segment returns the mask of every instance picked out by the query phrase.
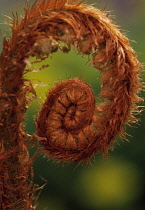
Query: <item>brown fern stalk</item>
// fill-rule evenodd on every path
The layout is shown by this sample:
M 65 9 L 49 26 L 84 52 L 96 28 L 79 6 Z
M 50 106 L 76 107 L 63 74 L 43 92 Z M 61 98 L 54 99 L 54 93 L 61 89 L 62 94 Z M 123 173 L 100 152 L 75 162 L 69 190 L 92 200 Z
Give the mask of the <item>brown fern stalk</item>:
M 0 209 L 35 209 L 32 205 L 33 190 L 31 176 L 31 159 L 28 152 L 28 136 L 24 130 L 23 121 L 29 99 L 26 95 L 27 92 L 34 92 L 31 84 L 25 83 L 24 74 L 29 70 L 25 70 L 26 65 L 29 64 L 28 58 L 35 55 L 40 62 L 59 49 L 66 54 L 70 51 L 72 46 L 76 47 L 79 53 L 89 55 L 91 65 L 100 71 L 102 75 L 101 81 L 102 85 L 102 89 L 100 96 L 103 101 L 95 107 L 95 100 L 90 86 L 77 78 L 71 79 L 58 84 L 48 95 L 36 120 L 37 138 L 44 147 L 44 152 L 53 158 L 68 161 L 82 161 L 87 160 L 93 155 L 100 150 L 104 155 L 118 135 L 122 135 L 125 123 L 129 123 L 136 120 L 135 115 L 138 111 L 136 103 L 142 99 L 137 95 L 142 88 L 142 86 L 139 78 L 141 66 L 128 40 L 111 21 L 106 13 L 77 0 L 37 0 L 31 8 L 26 7 L 24 16 L 20 23 L 16 15 L 12 23 L 12 37 L 8 39 L 3 38 L 3 50 L 0 56 L 0 162 Z

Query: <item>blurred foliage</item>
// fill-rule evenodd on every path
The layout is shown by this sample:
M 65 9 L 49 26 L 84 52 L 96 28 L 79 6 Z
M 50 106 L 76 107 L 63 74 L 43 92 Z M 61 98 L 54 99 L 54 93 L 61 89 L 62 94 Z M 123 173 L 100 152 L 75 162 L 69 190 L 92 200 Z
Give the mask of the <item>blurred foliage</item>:
M 77 185 L 77 189 L 76 193 L 81 195 L 80 198 L 85 201 L 86 205 L 90 205 L 103 210 L 106 209 L 120 209 L 121 207 L 125 207 L 124 208 L 138 198 L 142 189 L 140 175 L 138 170 L 129 162 L 123 160 L 110 158 L 109 160 L 101 160 L 96 162 L 98 163 L 94 165 L 96 166 L 89 169 L 90 170 L 85 170 L 80 174 L 79 178 L 79 184 L 78 184 Z M 80 183 L 81 188 L 78 188 Z
M 145 210 L 145 143 L 144 139 L 145 133 L 145 111 L 140 116 L 140 124 L 133 127 L 127 128 L 127 132 L 133 137 L 128 136 L 129 142 L 125 142 L 118 139 L 114 145 L 114 152 L 110 151 L 110 155 L 108 159 L 104 159 L 98 154 L 92 161 L 92 165 L 60 164 L 55 163 L 46 157 L 39 156 L 34 164 L 35 180 L 40 186 L 46 184 L 39 197 L 38 205 L 36 209 L 41 210 L 45 209 L 52 210 L 137 210 Z M 45 60 L 43 64 L 49 64 L 49 66 L 40 72 L 34 72 L 26 74 L 25 77 L 31 79 L 32 84 L 38 84 L 41 86 L 36 88 L 36 92 L 39 98 L 33 100 L 32 106 L 27 110 L 25 123 L 27 132 L 31 133 L 35 132 L 34 117 L 38 112 L 48 90 L 52 88 L 57 81 L 75 77 L 80 77 L 90 84 L 94 90 L 96 97 L 96 101 L 99 102 L 98 95 L 100 91 L 100 73 L 91 67 L 89 65 L 87 56 L 78 55 L 74 48 L 73 51 L 68 54 L 64 54 L 60 52 L 53 54 L 53 56 Z M 88 0 L 87 3 L 96 3 L 96 6 L 103 10 L 112 11 L 107 13 L 116 17 L 112 19 L 118 24 L 121 25 L 122 30 L 131 40 L 135 40 L 137 42 L 131 42 L 132 47 L 138 52 L 138 55 L 141 62 L 145 62 L 145 17 L 144 13 L 145 9 L 145 1 L 141 0 L 137 1 L 119 0 L 102 1 Z M 17 11 L 18 9 L 19 14 L 23 14 L 22 8 L 25 2 L 24 0 L 0 0 L 0 23 L 7 23 L 7 17 L 3 16 L 3 14 L 10 15 L 12 11 Z M 8 26 L 0 25 L 2 33 L 8 37 Z M 38 69 L 41 64 L 32 66 L 34 69 Z M 144 93 L 140 94 L 145 97 Z M 30 58 L 31 62 L 34 58 Z

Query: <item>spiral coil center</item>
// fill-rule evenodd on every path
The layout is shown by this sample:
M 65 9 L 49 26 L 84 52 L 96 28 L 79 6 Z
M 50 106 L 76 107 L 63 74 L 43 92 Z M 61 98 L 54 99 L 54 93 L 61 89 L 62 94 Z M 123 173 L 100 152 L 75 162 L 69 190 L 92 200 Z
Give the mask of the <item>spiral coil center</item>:
M 58 147 L 58 146 L 62 148 L 68 149 L 76 149 L 79 147 L 88 143 L 87 134 L 85 134 L 85 130 L 87 126 L 90 126 L 95 109 L 95 101 L 93 92 L 89 85 L 78 79 L 74 78 L 60 83 L 53 89 L 49 93 L 47 98 L 39 115 L 39 118 L 43 117 L 47 119 L 44 125 L 39 125 L 39 132 L 42 132 L 41 126 L 43 126 L 43 133 L 38 134 L 42 136 L 46 136 L 50 143 Z

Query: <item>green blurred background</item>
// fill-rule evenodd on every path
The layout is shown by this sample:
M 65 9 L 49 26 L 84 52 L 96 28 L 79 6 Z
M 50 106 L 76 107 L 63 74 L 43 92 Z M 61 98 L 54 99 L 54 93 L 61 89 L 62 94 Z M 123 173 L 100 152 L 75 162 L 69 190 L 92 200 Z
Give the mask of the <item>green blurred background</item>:
M 129 142 L 118 139 L 114 145 L 114 151 L 110 151 L 110 155 L 107 159 L 103 159 L 98 153 L 92 161 L 92 165 L 62 164 L 58 164 L 50 160 L 46 157 L 39 156 L 34 164 L 35 182 L 41 186 L 47 182 L 39 197 L 36 210 L 122 210 L 145 210 L 145 113 L 144 111 L 140 117 L 140 123 L 131 128 L 127 128 L 127 132 L 132 136 L 128 136 Z M 67 55 L 60 52 L 56 53 L 44 63 L 49 63 L 49 67 L 37 73 L 32 73 L 26 76 L 31 79 L 33 78 L 32 83 L 42 84 L 42 87 L 37 88 L 36 91 L 39 97 L 33 101 L 32 106 L 27 110 L 25 123 L 27 132 L 31 134 L 35 132 L 34 123 L 34 117 L 37 113 L 41 104 L 45 97 L 47 91 L 54 86 L 54 83 L 59 80 L 62 80 L 78 76 L 78 77 L 83 78 L 86 82 L 90 83 L 97 97 L 100 91 L 99 74 L 96 70 L 90 67 L 87 63 L 88 58 L 85 56 L 78 55 L 75 49 Z M 140 61 L 144 63 L 145 61 L 145 0 L 112 0 L 108 1 L 104 0 L 87 0 L 88 4 L 95 3 L 95 6 L 103 10 L 107 10 L 109 14 L 114 16 L 113 19 L 120 27 L 122 32 L 126 34 L 130 40 L 135 40 L 135 42 L 131 42 L 132 47 L 137 51 Z M 8 15 L 12 16 L 11 12 L 18 11 L 19 14 L 23 14 L 23 8 L 26 0 L 0 0 L 0 23 L 6 23 L 8 19 L 3 15 Z M 8 37 L 10 33 L 7 26 L 1 24 L 0 27 L 3 35 Z M 0 41 L 0 50 L 2 47 L 2 38 Z M 140 94 L 145 97 L 145 92 Z M 33 67 L 38 69 L 38 65 Z

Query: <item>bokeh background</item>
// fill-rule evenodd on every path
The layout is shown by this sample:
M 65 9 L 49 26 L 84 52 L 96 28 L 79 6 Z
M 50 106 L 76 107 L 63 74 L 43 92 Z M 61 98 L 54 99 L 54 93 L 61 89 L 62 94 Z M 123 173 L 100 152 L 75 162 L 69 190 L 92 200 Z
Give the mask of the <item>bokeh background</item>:
M 127 129 L 129 142 L 120 140 L 118 138 L 114 145 L 114 151 L 110 151 L 110 155 L 107 159 L 103 159 L 99 153 L 94 157 L 91 165 L 65 164 L 59 164 L 45 157 L 39 156 L 34 164 L 35 182 L 41 186 L 46 184 L 39 197 L 36 210 L 121 210 L 145 210 L 145 110 L 140 117 L 139 124 Z M 88 65 L 88 57 L 79 55 L 75 50 L 66 55 L 60 52 L 56 53 L 44 63 L 49 63 L 49 67 L 37 73 L 31 73 L 25 77 L 32 79 L 32 83 L 40 83 L 42 87 L 37 88 L 36 91 L 39 97 L 33 101 L 32 105 L 27 111 L 25 119 L 25 124 L 27 132 L 31 134 L 35 132 L 34 121 L 34 117 L 38 112 L 48 90 L 52 87 L 56 81 L 71 78 L 77 76 L 83 78 L 86 82 L 90 83 L 97 97 L 100 91 L 100 85 L 98 77 L 99 73 Z M 113 16 L 113 20 L 120 26 L 121 30 L 131 40 L 131 45 L 138 54 L 139 59 L 143 64 L 145 61 L 145 0 L 97 0 L 88 0 L 87 4 L 95 3 L 95 6 L 103 10 L 107 10 L 109 15 Z M 2 35 L 9 36 L 10 32 L 9 27 L 5 25 L 7 18 L 5 15 L 12 17 L 11 13 L 18 11 L 18 15 L 23 15 L 23 8 L 25 4 L 25 0 L 0 0 L 0 26 Z M 0 36 L 0 49 L 2 49 L 2 39 Z M 140 94 L 145 97 L 145 92 Z M 38 69 L 38 65 L 33 67 Z M 144 105 L 143 102 L 139 105 Z

